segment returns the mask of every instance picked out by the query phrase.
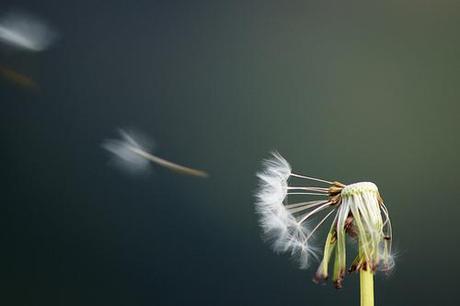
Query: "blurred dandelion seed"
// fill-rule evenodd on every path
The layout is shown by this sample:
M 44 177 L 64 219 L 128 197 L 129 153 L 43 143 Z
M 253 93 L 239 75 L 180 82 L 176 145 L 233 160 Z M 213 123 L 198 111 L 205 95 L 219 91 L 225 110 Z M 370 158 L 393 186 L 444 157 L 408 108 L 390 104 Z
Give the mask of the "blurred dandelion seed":
M 15 12 L 7 14 L 0 18 L 0 39 L 3 43 L 11 46 L 17 48 L 30 51 L 42 51 L 47 49 L 55 40 L 57 36 L 56 32 L 54 31 L 47 25 L 44 22 L 33 16 L 28 14 Z
M 260 223 L 266 238 L 271 240 L 275 252 L 289 252 L 299 258 L 300 268 L 308 268 L 310 261 L 310 257 L 317 257 L 318 251 L 312 244 L 312 240 L 317 230 L 330 218 L 334 218 L 324 245 L 323 256 L 314 279 L 317 282 L 328 279 L 329 262 L 334 254 L 333 281 L 337 288 L 341 288 L 346 270 L 346 236 L 356 239 L 358 244 L 358 252 L 348 271 L 361 271 L 362 288 L 367 288 L 366 294 L 367 302 L 361 305 L 370 305 L 370 291 L 373 272 L 377 270 L 389 270 L 393 267 L 394 263 L 391 251 L 392 235 L 391 223 L 388 211 L 375 184 L 370 182 L 362 182 L 348 185 L 335 181 L 329 181 L 293 173 L 289 164 L 279 153 L 273 153 L 271 158 L 264 162 L 264 169 L 258 175 L 260 183 L 256 196 L 256 210 L 260 217 Z M 293 203 L 287 201 L 288 196 L 304 199 Z M 314 182 L 316 186 L 305 186 L 304 181 Z M 320 220 L 315 224 L 310 222 L 316 217 Z M 299 181 L 299 184 L 291 185 L 291 180 Z
M 129 133 L 121 129 L 120 128 L 119 132 L 122 139 L 108 139 L 103 142 L 102 147 L 113 154 L 115 159 L 114 159 L 118 166 L 132 173 L 139 173 L 148 171 L 150 163 L 151 162 L 171 170 L 178 173 L 194 176 L 203 177 L 209 176 L 206 172 L 180 165 L 151 154 L 147 145 L 142 145 L 141 137 L 137 137 L 133 132 Z
M 27 88 L 34 91 L 39 91 L 39 87 L 37 83 L 31 78 L 18 72 L 14 70 L 0 65 L 0 76 L 1 76 L 5 79 L 20 86 Z

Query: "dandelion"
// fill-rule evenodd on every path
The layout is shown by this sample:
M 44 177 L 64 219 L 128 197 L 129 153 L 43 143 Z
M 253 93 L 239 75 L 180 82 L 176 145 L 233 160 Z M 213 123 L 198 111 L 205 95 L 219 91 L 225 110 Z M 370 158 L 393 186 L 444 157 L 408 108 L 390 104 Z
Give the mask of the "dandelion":
M 370 182 L 361 182 L 348 185 L 335 181 L 329 181 L 302 175 L 292 172 L 290 165 L 282 156 L 274 152 L 272 158 L 265 161 L 263 171 L 258 174 L 260 185 L 256 195 L 256 210 L 260 217 L 260 223 L 266 238 L 272 242 L 273 247 L 276 252 L 288 252 L 298 258 L 301 268 L 307 268 L 310 264 L 310 258 L 318 258 L 318 250 L 313 244 L 313 240 L 319 228 L 331 218 L 332 222 L 324 244 L 322 258 L 314 278 L 315 283 L 327 280 L 329 275 L 329 263 L 333 257 L 332 279 L 336 288 L 341 288 L 346 271 L 346 237 L 358 242 L 358 251 L 348 270 L 350 272 L 359 271 L 361 282 L 361 305 L 366 306 L 373 305 L 373 275 L 376 270 L 390 270 L 393 266 L 393 260 L 391 254 L 392 231 L 388 211 L 385 205 L 376 185 Z M 314 219 L 318 220 L 313 224 Z
M 120 129 L 119 131 L 121 138 L 120 140 L 116 139 L 108 139 L 103 142 L 102 147 L 113 154 L 116 165 L 125 170 L 132 173 L 137 173 L 144 172 L 148 170 L 151 162 L 179 173 L 195 176 L 204 177 L 209 176 L 206 172 L 183 166 L 164 159 L 150 153 L 150 145 L 139 136 L 134 133 L 130 133 Z

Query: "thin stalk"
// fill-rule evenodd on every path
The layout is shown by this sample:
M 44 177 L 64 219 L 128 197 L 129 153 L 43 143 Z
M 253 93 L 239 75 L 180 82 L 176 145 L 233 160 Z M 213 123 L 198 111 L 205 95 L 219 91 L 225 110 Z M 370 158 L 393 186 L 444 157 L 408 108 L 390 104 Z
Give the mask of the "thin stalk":
M 133 152 L 151 161 L 164 167 L 177 172 L 194 176 L 205 177 L 209 176 L 206 172 L 183 166 L 166 160 L 153 155 L 149 153 L 135 147 L 130 146 L 129 149 Z
M 368 267 L 367 270 L 360 269 L 360 296 L 361 306 L 374 306 L 374 290 L 373 277 L 373 273 Z

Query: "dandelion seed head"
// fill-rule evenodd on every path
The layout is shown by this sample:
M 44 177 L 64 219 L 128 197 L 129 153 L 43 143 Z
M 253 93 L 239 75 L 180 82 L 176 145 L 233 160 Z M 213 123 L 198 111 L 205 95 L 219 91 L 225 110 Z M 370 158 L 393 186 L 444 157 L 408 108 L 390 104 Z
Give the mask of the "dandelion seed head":
M 339 182 L 320 179 L 293 173 L 289 164 L 279 153 L 273 153 L 271 158 L 263 162 L 264 168 L 258 175 L 259 181 L 259 187 L 256 196 L 256 210 L 260 217 L 260 223 L 266 239 L 270 240 L 275 251 L 281 253 L 288 253 L 298 259 L 301 268 L 308 268 L 312 258 L 317 258 L 318 250 L 312 243 L 317 231 L 330 217 L 334 215 L 324 247 L 323 256 L 315 277 L 317 282 L 328 278 L 329 262 L 333 257 L 333 280 L 337 288 L 342 287 L 347 265 L 346 237 L 357 240 L 358 254 L 348 270 L 350 271 L 371 269 L 388 271 L 394 267 L 394 258 L 391 251 L 392 235 L 391 222 L 389 218 L 388 211 L 379 193 L 378 187 L 373 182 L 362 182 L 346 185 Z M 288 198 L 289 194 L 306 199 L 300 202 L 289 203 Z M 317 200 L 310 200 L 313 196 Z

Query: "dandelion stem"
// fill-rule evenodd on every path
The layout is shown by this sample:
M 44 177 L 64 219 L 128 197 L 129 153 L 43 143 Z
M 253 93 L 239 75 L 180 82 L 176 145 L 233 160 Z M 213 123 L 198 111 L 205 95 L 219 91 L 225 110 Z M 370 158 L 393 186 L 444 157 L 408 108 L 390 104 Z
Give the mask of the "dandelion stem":
M 373 273 L 372 271 L 368 266 L 366 270 L 365 270 L 361 268 L 360 271 L 360 305 L 363 306 L 374 306 L 374 294 Z

